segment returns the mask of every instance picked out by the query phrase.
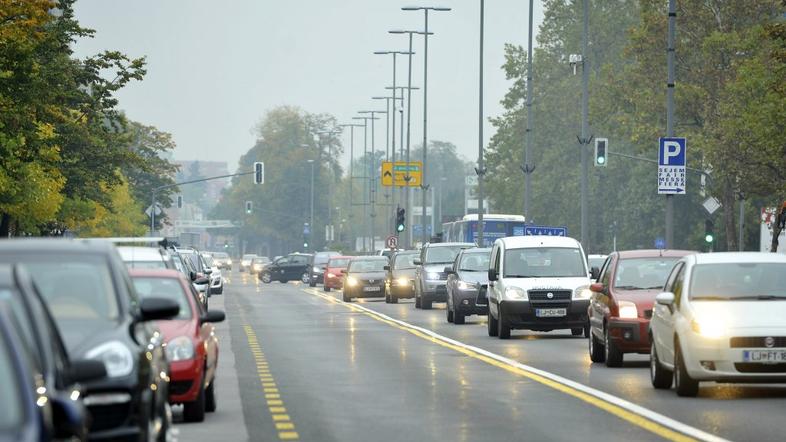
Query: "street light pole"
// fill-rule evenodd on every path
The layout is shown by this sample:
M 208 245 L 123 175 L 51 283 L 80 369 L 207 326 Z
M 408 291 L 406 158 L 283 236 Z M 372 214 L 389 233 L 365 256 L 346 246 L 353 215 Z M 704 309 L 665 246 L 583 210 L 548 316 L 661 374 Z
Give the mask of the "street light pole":
M 667 94 L 666 137 L 674 137 L 674 103 L 675 71 L 674 67 L 675 55 L 676 10 L 676 0 L 668 0 L 668 25 L 667 48 Z M 674 195 L 668 194 L 666 196 L 665 220 L 666 236 L 666 248 L 674 248 Z
M 315 231 L 314 220 L 314 166 L 315 162 L 312 158 L 306 161 L 311 165 L 311 176 L 310 199 L 310 210 L 309 237 L 310 242 L 312 238 L 311 238 Z
M 535 169 L 534 165 L 530 164 L 530 160 L 532 140 L 532 108 L 533 54 L 533 0 L 529 0 L 528 32 L 527 73 L 527 93 L 526 102 L 527 112 L 526 143 L 524 157 L 524 163 L 522 169 L 525 175 L 525 186 L 523 212 L 526 221 L 530 223 L 530 214 L 529 208 L 531 201 L 531 176 Z
M 375 135 L 375 120 L 377 120 L 376 114 L 386 113 L 386 111 L 370 110 L 372 111 L 359 111 L 360 114 L 370 114 L 371 126 L 371 157 L 369 161 L 369 170 L 370 174 L 369 183 L 369 195 L 371 207 L 370 233 L 371 237 L 371 249 L 372 253 L 375 252 L 375 242 L 376 194 L 376 190 L 378 183 L 376 179 L 376 171 L 377 167 L 376 160 Z
M 480 0 L 480 32 L 479 55 L 479 122 L 478 157 L 478 167 L 476 171 L 478 178 L 478 247 L 484 247 L 484 203 L 483 180 L 484 176 L 483 159 L 484 144 L 483 133 L 484 115 L 483 111 L 484 69 L 484 0 Z
M 360 124 L 342 124 L 338 126 L 343 128 L 348 127 L 350 128 L 350 147 L 349 182 L 349 202 L 348 206 L 349 214 L 349 218 L 352 218 L 353 211 L 352 209 L 353 201 L 354 175 L 353 171 L 354 157 L 354 128 L 364 126 Z M 354 243 L 352 246 L 353 250 L 355 246 Z
M 371 99 L 380 100 L 385 99 L 387 112 L 386 119 L 386 161 L 390 161 L 395 165 L 396 160 L 395 143 L 395 123 L 396 117 L 395 113 L 396 105 L 396 100 L 400 99 L 403 100 L 403 97 L 399 98 L 395 96 L 395 89 L 393 89 L 393 97 L 375 96 Z M 391 202 L 396 200 L 396 188 L 395 181 L 390 190 L 386 189 L 385 194 L 386 204 L 390 204 Z M 392 232 L 393 217 L 388 214 L 386 223 L 387 231 Z M 389 145 L 391 120 L 392 120 L 393 132 L 392 130 L 393 145 L 391 149 Z M 392 109 L 390 104 L 391 98 L 393 101 Z
M 588 115 L 588 91 L 589 73 L 587 56 L 588 48 L 589 16 L 589 0 L 583 0 L 583 21 L 582 44 L 582 95 L 581 112 L 582 116 L 581 133 L 579 146 L 581 150 L 581 205 L 580 209 L 581 237 L 581 243 L 586 253 L 589 253 L 590 249 L 588 221 L 588 192 L 589 156 L 588 147 L 590 143 Z

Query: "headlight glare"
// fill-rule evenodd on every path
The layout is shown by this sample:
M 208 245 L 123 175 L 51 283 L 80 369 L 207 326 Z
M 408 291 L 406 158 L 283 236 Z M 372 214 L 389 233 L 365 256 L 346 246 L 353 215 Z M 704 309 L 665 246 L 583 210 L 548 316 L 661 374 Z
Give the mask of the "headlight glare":
M 636 306 L 633 302 L 627 301 L 619 301 L 618 303 L 619 313 L 619 317 L 623 319 L 634 319 L 638 317 L 638 311 Z
M 399 277 L 396 281 L 398 286 L 406 286 L 410 285 L 410 281 L 408 278 L 404 277 Z
M 440 277 L 439 273 L 435 272 L 427 272 L 427 276 L 426 274 L 428 280 L 436 280 L 440 279 Z
M 358 280 L 354 277 L 348 277 L 347 280 L 347 284 L 351 287 L 353 287 L 357 285 L 358 284 Z
M 166 346 L 166 354 L 168 359 L 173 362 L 176 361 L 189 360 L 194 358 L 195 350 L 191 339 L 185 336 L 180 336 L 170 340 Z
M 108 377 L 120 377 L 129 375 L 133 369 L 134 363 L 132 354 L 126 345 L 119 341 L 109 341 L 94 348 L 85 354 L 85 358 L 99 360 L 104 362 Z
M 716 318 L 703 318 L 701 319 L 695 319 L 691 320 L 691 326 L 692 330 L 703 337 L 712 338 L 717 338 L 723 336 L 725 333 L 725 328 L 722 322 Z
M 574 300 L 587 300 L 591 298 L 593 292 L 589 288 L 589 286 L 582 286 L 575 289 L 572 298 Z
M 523 289 L 519 287 L 507 287 L 505 290 L 505 295 L 507 298 L 519 300 L 528 300 L 528 296 L 527 292 Z
M 478 287 L 474 284 L 463 281 L 459 281 L 458 284 L 458 289 L 461 290 L 472 290 L 477 288 Z

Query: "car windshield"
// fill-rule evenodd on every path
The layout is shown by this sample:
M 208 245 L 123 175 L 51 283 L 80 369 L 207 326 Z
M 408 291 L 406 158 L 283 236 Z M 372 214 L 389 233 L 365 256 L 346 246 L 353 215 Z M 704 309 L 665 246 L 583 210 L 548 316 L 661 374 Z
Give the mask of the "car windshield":
M 214 252 L 213 255 L 214 258 L 219 259 L 224 259 L 228 258 L 228 254 L 223 252 Z
M 245 260 L 251 260 L 256 257 L 256 255 L 250 254 L 245 254 L 247 255 L 243 255 L 242 259 Z
M 259 258 L 254 258 L 252 261 L 253 264 L 266 264 L 270 262 L 270 260 L 266 257 L 257 257 Z
M 21 407 L 22 403 L 22 398 L 20 388 L 20 381 L 13 363 L 12 356 L 5 336 L 0 336 L 0 387 L 0 401 L 3 405 L 3 411 L 0 415 L 0 431 L 7 431 L 16 429 L 22 423 L 24 415 Z
M 592 257 L 588 258 L 588 267 L 593 268 L 591 267 L 596 267 L 600 269 L 603 265 L 605 263 L 606 257 Z
M 175 319 L 190 319 L 192 315 L 191 307 L 187 297 L 189 294 L 185 292 L 181 283 L 177 279 L 161 277 L 147 277 L 135 276 L 133 279 L 134 286 L 141 299 L 154 298 L 163 298 L 171 300 L 177 303 L 180 308 L 179 313 Z
M 316 254 L 313 259 L 313 264 L 315 265 L 324 264 L 328 262 L 333 254 Z
M 414 262 L 418 257 L 418 253 L 409 253 L 405 254 L 398 254 L 395 258 L 394 269 L 398 270 L 413 269 L 417 268 Z
M 202 257 L 207 267 L 214 267 L 214 261 L 212 257 L 210 256 L 202 255 Z
M 331 259 L 328 263 L 328 267 L 333 268 L 347 268 L 348 265 L 350 261 L 350 258 L 333 258 L 335 259 Z
M 535 247 L 506 250 L 504 258 L 504 277 L 515 278 L 560 277 L 586 277 L 587 273 L 581 251 L 577 248 L 557 247 Z
M 442 247 L 428 247 L 426 251 L 424 264 L 438 264 L 442 263 L 444 264 L 453 263 L 459 252 L 466 247 L 456 246 L 444 246 Z
M 700 264 L 693 267 L 689 292 L 691 300 L 786 300 L 786 263 L 718 263 L 716 264 Z
M 487 251 L 483 253 L 468 253 L 463 255 L 459 264 L 459 271 L 480 272 L 487 271 L 489 267 L 490 255 Z
M 351 273 L 379 272 L 384 272 L 384 266 L 387 265 L 387 260 L 381 259 L 377 259 L 371 260 L 368 259 L 364 260 L 353 260 L 349 263 L 348 272 Z
M 678 258 L 674 257 L 660 257 L 656 258 L 631 258 L 621 259 L 618 264 L 615 272 L 614 283 L 614 287 L 618 289 L 629 290 L 649 290 L 662 289 L 672 269 Z

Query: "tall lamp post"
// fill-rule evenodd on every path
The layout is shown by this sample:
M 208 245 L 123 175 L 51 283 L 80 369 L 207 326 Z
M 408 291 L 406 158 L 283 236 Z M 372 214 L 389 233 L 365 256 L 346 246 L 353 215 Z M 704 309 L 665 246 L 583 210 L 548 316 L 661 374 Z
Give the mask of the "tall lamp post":
M 479 118 L 478 122 L 479 126 L 478 151 L 478 167 L 475 169 L 478 176 L 478 247 L 484 247 L 484 201 L 483 182 L 485 171 L 483 165 L 484 139 L 483 134 L 484 114 L 483 109 L 484 75 L 484 0 L 480 0 L 480 30 L 479 53 Z
M 422 243 L 426 243 L 426 219 L 427 187 L 426 183 L 427 163 L 427 144 L 428 140 L 427 129 L 427 108 L 428 98 L 427 94 L 428 64 L 428 55 L 429 15 L 429 11 L 444 12 L 452 10 L 446 7 L 422 6 L 401 7 L 405 11 L 424 11 L 424 34 L 424 69 L 423 118 L 423 138 L 422 155 L 423 167 L 421 171 L 422 186 L 422 214 L 421 218 L 422 232 Z
M 372 253 L 375 252 L 375 229 L 376 207 L 376 186 L 377 188 L 376 171 L 377 167 L 376 160 L 375 135 L 375 125 L 374 121 L 377 120 L 376 114 L 388 113 L 386 111 L 372 110 L 366 110 L 364 111 L 359 111 L 360 114 L 370 114 L 371 126 L 371 155 L 370 160 L 367 156 L 369 163 L 370 180 L 369 178 L 369 191 L 371 207 L 370 233 L 371 235 L 371 249 Z
M 321 136 L 326 135 L 328 140 L 328 162 L 330 171 L 330 175 L 332 183 L 328 188 L 328 225 L 331 227 L 326 227 L 326 229 L 330 229 L 330 235 L 326 235 L 326 238 L 330 238 L 329 241 L 333 241 L 333 218 L 332 214 L 333 210 L 333 199 L 332 192 L 335 181 L 335 177 L 331 162 L 333 158 L 332 145 L 330 138 L 341 133 L 341 130 L 332 129 L 330 130 L 326 130 L 318 131 L 317 133 L 320 137 L 320 143 L 322 140 Z
M 314 231 L 314 166 L 315 162 L 312 158 L 306 161 L 311 165 L 311 178 L 310 183 L 311 181 L 310 192 L 310 209 L 309 238 L 309 242 Z
M 363 127 L 363 124 L 340 124 L 339 127 L 343 128 L 350 127 L 350 151 L 349 174 L 349 190 L 348 194 L 349 198 L 349 202 L 348 206 L 349 216 L 347 217 L 352 218 L 353 214 L 352 207 L 354 203 L 353 197 L 354 181 L 355 177 L 353 172 L 354 154 L 354 131 L 355 127 Z M 355 246 L 354 243 L 352 246 L 353 250 Z
M 386 148 L 385 161 L 391 161 L 395 164 L 396 159 L 395 150 L 395 119 L 396 100 L 403 100 L 403 97 L 395 97 L 395 88 L 393 91 L 393 97 L 381 96 L 375 96 L 371 99 L 378 100 L 385 100 L 387 112 L 386 115 Z M 394 183 L 391 190 L 385 188 L 385 198 L 386 204 L 389 204 L 396 199 L 396 188 Z M 389 210 L 386 223 L 387 231 L 392 232 L 392 217 Z M 393 144 L 391 149 L 390 140 L 391 142 L 391 133 L 390 129 L 391 125 L 391 119 L 393 128 L 392 133 Z M 392 108 L 391 110 L 390 100 L 394 100 Z

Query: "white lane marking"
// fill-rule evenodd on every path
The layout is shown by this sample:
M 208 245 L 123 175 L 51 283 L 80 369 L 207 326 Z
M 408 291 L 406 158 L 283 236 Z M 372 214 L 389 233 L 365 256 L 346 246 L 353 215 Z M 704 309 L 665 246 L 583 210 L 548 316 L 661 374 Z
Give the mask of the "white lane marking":
M 621 398 L 560 376 L 513 360 L 477 347 L 452 339 L 429 330 L 389 316 L 356 303 L 346 303 L 340 299 L 334 298 L 337 303 L 351 305 L 370 314 L 395 323 L 402 327 L 412 329 L 436 339 L 488 357 L 502 363 L 545 378 L 619 407 L 650 420 L 670 429 L 699 440 L 710 442 L 730 442 L 730 441 L 686 424 Z M 314 289 L 303 289 L 308 292 Z

